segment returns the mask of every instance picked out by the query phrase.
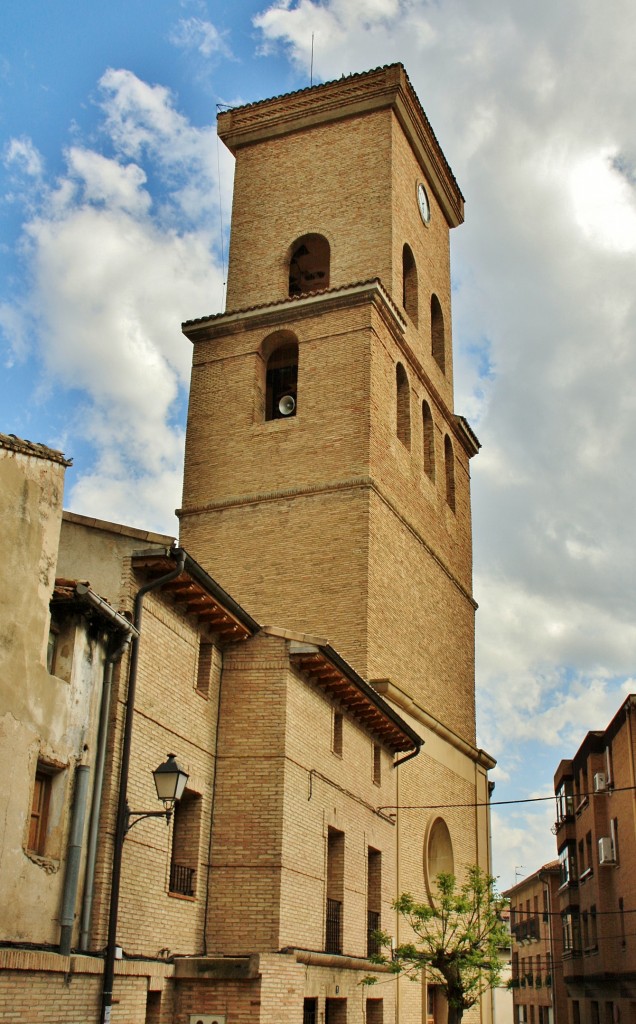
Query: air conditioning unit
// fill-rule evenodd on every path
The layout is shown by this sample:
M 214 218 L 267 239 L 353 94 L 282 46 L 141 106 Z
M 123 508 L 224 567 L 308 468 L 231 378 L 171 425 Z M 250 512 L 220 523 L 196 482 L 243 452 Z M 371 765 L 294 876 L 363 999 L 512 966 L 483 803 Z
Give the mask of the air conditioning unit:
M 605 791 L 607 787 L 607 783 L 606 774 L 603 772 L 596 772 L 593 777 L 593 783 L 594 793 L 599 793 Z
M 226 1014 L 198 1014 L 190 1014 L 189 1019 L 189 1024 L 226 1024 Z
M 612 865 L 616 863 L 615 859 L 613 843 L 611 837 L 603 837 L 598 840 L 599 860 L 599 865 Z

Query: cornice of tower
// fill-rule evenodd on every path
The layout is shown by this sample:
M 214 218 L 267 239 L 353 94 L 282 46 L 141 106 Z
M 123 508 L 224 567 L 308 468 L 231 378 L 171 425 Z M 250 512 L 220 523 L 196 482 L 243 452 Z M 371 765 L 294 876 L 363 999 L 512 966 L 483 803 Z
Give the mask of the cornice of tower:
M 393 109 L 451 227 L 457 226 L 463 222 L 464 199 L 456 180 L 402 64 L 397 63 L 369 71 L 219 113 L 217 124 L 218 135 L 234 155 L 243 147 L 333 121 L 359 116 L 382 109 Z
M 478 453 L 481 444 L 464 417 L 453 414 L 448 408 L 437 388 L 405 337 L 406 321 L 378 278 L 337 288 L 321 291 L 298 297 L 285 298 L 279 302 L 230 311 L 190 320 L 182 324 L 182 332 L 192 343 L 209 341 L 243 331 L 247 327 L 270 331 L 283 327 L 290 327 L 290 321 L 334 311 L 345 306 L 355 306 L 371 301 L 411 369 L 426 386 L 429 397 L 442 413 L 455 438 L 461 445 L 469 459 Z

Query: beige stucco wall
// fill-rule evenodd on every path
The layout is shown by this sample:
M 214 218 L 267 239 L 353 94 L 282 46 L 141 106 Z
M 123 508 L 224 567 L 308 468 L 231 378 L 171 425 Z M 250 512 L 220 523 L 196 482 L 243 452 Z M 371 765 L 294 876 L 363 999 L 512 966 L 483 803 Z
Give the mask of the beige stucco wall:
M 173 537 L 159 534 L 83 516 L 65 511 L 62 517 L 57 572 L 58 577 L 77 579 L 89 582 L 94 590 L 108 601 L 118 610 L 122 604 L 125 583 L 122 579 L 123 560 L 133 553 L 155 547 L 171 548 L 175 542 Z
M 0 744 L 5 780 L 0 793 L 0 937 L 5 940 L 55 943 L 59 939 L 58 922 L 68 821 L 67 812 L 74 766 L 83 755 L 94 720 L 91 716 L 96 680 L 100 675 L 100 658 L 86 648 L 86 634 L 70 626 L 63 640 L 74 647 L 76 667 L 68 682 L 47 672 L 46 654 L 49 626 L 49 603 L 53 590 L 62 508 L 64 464 L 2 447 L 0 451 L 0 510 L 3 544 L 3 568 L 0 578 Z M 39 758 L 53 770 L 48 832 L 43 857 L 27 851 L 29 824 L 35 774 Z

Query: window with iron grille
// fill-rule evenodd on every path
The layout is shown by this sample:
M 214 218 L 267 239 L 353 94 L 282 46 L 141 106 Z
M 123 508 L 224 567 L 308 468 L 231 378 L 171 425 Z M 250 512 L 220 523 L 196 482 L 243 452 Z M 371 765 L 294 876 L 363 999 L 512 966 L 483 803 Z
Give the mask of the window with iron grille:
M 344 873 L 345 839 L 344 833 L 329 827 L 327 841 L 327 885 L 325 947 L 326 952 L 341 954 L 342 950 L 342 939 L 343 917 L 342 910 L 344 895 Z
M 201 818 L 201 796 L 186 789 L 182 797 L 175 805 L 173 815 L 173 837 L 170 869 L 169 892 L 183 896 L 192 897 L 196 896 L 196 871 L 199 859 L 199 842 Z
M 326 932 L 325 951 L 329 953 L 342 954 L 341 932 L 342 924 L 342 902 L 333 899 L 327 898 L 326 925 Z
M 381 891 L 381 867 L 382 857 L 381 852 L 368 846 L 367 863 L 367 956 L 373 956 L 380 952 L 380 945 L 374 933 L 380 930 Z
M 317 998 L 304 998 L 303 1015 L 303 1024 L 318 1024 L 317 1004 L 318 1002 Z

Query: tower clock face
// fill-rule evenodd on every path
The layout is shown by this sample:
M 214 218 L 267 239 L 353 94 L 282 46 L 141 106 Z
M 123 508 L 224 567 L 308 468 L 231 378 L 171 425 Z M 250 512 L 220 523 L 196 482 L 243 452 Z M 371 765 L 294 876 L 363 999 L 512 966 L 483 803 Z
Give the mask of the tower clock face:
M 428 225 L 431 217 L 431 212 L 429 200 L 425 187 L 423 183 L 419 183 L 417 189 L 417 200 L 420 214 L 424 224 Z

